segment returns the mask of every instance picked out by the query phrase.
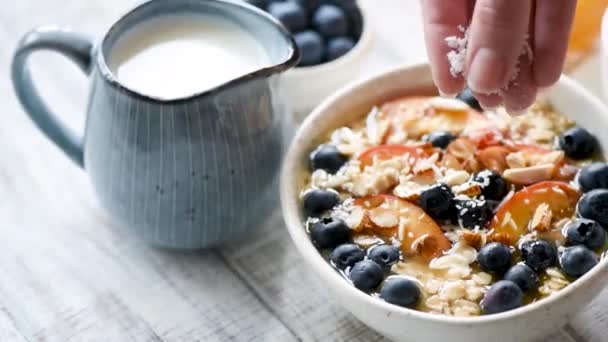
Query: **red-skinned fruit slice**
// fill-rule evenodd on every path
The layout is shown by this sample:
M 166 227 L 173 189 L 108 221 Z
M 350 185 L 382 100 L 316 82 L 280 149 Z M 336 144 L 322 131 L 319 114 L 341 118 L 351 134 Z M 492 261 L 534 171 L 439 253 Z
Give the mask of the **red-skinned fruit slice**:
M 405 256 L 419 258 L 420 260 L 427 261 L 440 255 L 451 247 L 450 241 L 446 238 L 441 229 L 433 219 L 425 213 L 423 209 L 413 204 L 390 195 L 380 195 L 360 198 L 355 201 L 355 205 L 361 206 L 368 210 L 368 213 L 382 205 L 388 209 L 393 210 L 399 218 L 399 221 L 405 221 L 404 228 L 400 235 L 399 224 L 389 228 L 376 226 L 367 228 L 359 233 L 369 235 L 378 235 L 384 238 L 390 238 L 392 237 L 401 238 L 401 249 Z
M 491 223 L 490 230 L 489 239 L 493 241 L 498 241 L 515 246 L 520 237 L 529 233 L 528 226 L 533 217 L 536 210 L 543 203 L 547 204 L 552 212 L 553 220 L 557 220 L 570 217 L 574 214 L 577 202 L 580 196 L 579 192 L 566 183 L 557 181 L 545 181 L 527 187 L 517 192 L 509 199 L 500 206 Z
M 414 158 L 418 158 L 426 156 L 426 154 L 423 148 L 415 146 L 395 145 L 379 145 L 366 150 L 358 158 L 361 162 L 361 167 L 372 165 L 374 158 L 376 158 L 379 160 L 387 160 L 395 157 L 400 156 L 407 154 Z
M 404 97 L 389 102 L 382 106 L 381 111 L 382 115 L 390 120 L 392 124 L 392 131 L 389 135 L 398 135 L 405 132 L 409 138 L 418 138 L 426 134 L 438 131 L 448 131 L 454 134 L 458 135 L 463 132 L 465 128 L 472 129 L 485 129 L 493 125 L 491 121 L 484 115 L 473 109 L 459 106 L 452 107 L 451 105 L 445 106 L 444 101 L 437 101 L 437 98 L 429 97 Z

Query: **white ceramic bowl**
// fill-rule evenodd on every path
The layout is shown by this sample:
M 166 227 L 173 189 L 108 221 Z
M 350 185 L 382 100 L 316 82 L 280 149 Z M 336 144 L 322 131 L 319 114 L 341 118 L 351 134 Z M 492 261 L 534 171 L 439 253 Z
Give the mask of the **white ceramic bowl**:
M 369 52 L 369 48 L 373 34 L 373 30 L 363 7 L 359 6 L 363 19 L 363 25 L 361 35 L 354 48 L 343 56 L 333 61 L 314 66 L 298 67 L 292 69 L 282 76 L 281 85 L 285 98 L 289 99 L 289 103 L 297 121 L 303 120 L 309 112 L 330 94 L 342 87 L 359 74 L 363 63 Z
M 366 114 L 371 107 L 389 99 L 405 95 L 435 94 L 429 68 L 424 64 L 388 71 L 376 77 L 350 86 L 329 97 L 305 120 L 299 129 L 285 158 L 281 178 L 281 201 L 284 218 L 293 241 L 305 260 L 322 280 L 324 285 L 342 305 L 363 322 L 388 337 L 398 341 L 448 341 L 452 342 L 491 341 L 529 341 L 556 331 L 595 297 L 608 282 L 608 258 L 604 258 L 600 263 L 585 275 L 553 296 L 508 312 L 486 316 L 467 318 L 458 318 L 426 313 L 394 306 L 357 290 L 338 274 L 323 258 L 311 242 L 304 228 L 298 195 L 304 183 L 308 165 L 308 153 L 331 130 L 352 122 Z M 608 128 L 608 112 L 601 102 L 588 93 L 583 87 L 566 77 L 562 77 L 558 83 L 548 91 L 548 99 L 558 111 L 570 117 L 597 136 L 602 146 L 608 146 L 608 135 L 603 134 Z

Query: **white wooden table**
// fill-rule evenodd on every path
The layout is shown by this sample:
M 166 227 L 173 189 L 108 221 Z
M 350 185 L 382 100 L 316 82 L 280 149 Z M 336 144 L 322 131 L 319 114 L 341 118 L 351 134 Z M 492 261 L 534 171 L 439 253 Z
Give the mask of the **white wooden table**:
M 134 3 L 130 0 L 5 0 L 0 10 L 0 275 L 0 341 L 317 341 L 378 341 L 385 340 L 335 304 L 322 283 L 309 271 L 289 240 L 278 211 L 269 217 L 261 233 L 216 249 L 190 253 L 170 252 L 151 248 L 115 225 L 100 210 L 84 172 L 75 166 L 39 134 L 18 105 L 9 82 L 9 63 L 16 41 L 28 28 L 43 24 L 72 25 L 74 29 L 98 35 L 122 12 Z M 365 72 L 372 73 L 392 65 L 425 61 L 417 0 L 362 0 L 375 31 L 374 53 Z M 34 59 L 37 81 L 54 108 L 76 129 L 82 126 L 88 84 L 74 66 L 54 55 L 42 54 Z M 606 341 L 608 315 L 606 294 L 564 328 L 556 327 L 556 334 L 546 340 L 557 341 Z M 598 87 L 592 65 L 587 79 L 593 87 Z

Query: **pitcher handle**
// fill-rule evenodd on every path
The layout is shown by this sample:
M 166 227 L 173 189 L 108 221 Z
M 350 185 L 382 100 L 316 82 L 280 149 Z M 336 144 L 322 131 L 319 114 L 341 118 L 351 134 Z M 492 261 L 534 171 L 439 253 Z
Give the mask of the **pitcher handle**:
M 20 102 L 29 116 L 43 133 L 80 167 L 84 167 L 83 146 L 83 134 L 77 134 L 66 127 L 50 110 L 38 92 L 32 81 L 27 61 L 32 53 L 41 50 L 48 50 L 57 52 L 67 57 L 78 65 L 85 74 L 89 75 L 91 70 L 93 45 L 91 40 L 83 35 L 63 29 L 62 28 L 38 28 L 31 31 L 22 38 L 18 44 L 17 49 L 13 57 L 11 69 L 13 87 Z

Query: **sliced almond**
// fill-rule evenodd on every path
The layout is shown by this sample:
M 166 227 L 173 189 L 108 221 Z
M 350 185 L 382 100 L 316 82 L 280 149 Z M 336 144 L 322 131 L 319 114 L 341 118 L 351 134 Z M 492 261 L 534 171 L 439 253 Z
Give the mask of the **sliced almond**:
M 488 235 L 488 241 L 491 242 L 498 242 L 506 245 L 510 245 L 512 241 L 508 234 L 497 233 L 499 234 L 492 234 Z
M 573 180 L 579 170 L 579 168 L 573 165 L 569 164 L 564 164 L 557 170 L 556 175 L 555 174 L 556 179 L 568 182 L 569 181 Z
M 415 254 L 415 256 L 419 256 L 425 259 L 429 258 L 436 254 L 437 250 L 437 242 L 433 236 L 426 234 L 421 236 L 412 243 L 411 247 Z
M 448 169 L 458 170 L 462 170 L 462 165 L 456 157 L 448 153 L 445 153 L 441 161 L 440 165 Z
M 423 159 L 418 159 L 415 164 L 413 170 L 414 173 L 417 174 L 426 172 L 430 170 L 432 171 L 433 167 L 437 162 L 439 158 L 439 154 L 437 153 L 432 154 L 429 158 Z
M 478 249 L 483 245 L 484 239 L 483 235 L 479 233 L 465 230 L 464 230 L 459 233 L 461 241 L 462 241 L 469 246 L 474 247 L 472 248 Z
M 364 229 L 364 222 L 366 217 L 366 213 L 364 209 L 360 207 L 356 206 L 352 210 L 344 220 L 347 225 L 352 229 L 356 231 Z
M 544 165 L 539 165 L 522 168 L 514 168 L 505 170 L 504 175 L 503 173 L 504 178 L 515 184 L 523 185 L 527 185 L 535 183 L 542 181 L 551 179 L 554 171 L 555 165 L 551 164 L 542 164 Z
M 378 207 L 368 211 L 369 218 L 372 223 L 379 227 L 384 228 L 393 228 L 399 224 L 399 217 L 397 212 L 393 209 L 384 208 Z
M 465 195 L 472 198 L 477 196 L 481 194 L 481 188 L 480 184 L 472 182 L 469 182 L 453 188 L 454 193 L 458 195 Z
M 546 232 L 551 229 L 552 213 L 551 209 L 547 203 L 543 203 L 538 206 L 536 210 L 530 223 L 530 230 L 535 231 L 542 232 Z
M 515 152 L 508 154 L 506 157 L 506 162 L 509 168 L 523 168 L 527 166 L 526 164 L 526 160 L 522 152 Z
M 413 176 L 412 177 L 410 181 L 423 185 L 431 185 L 435 183 L 436 182 L 435 173 L 433 169 L 429 169 L 418 173 Z
M 463 167 L 466 171 L 471 173 L 475 173 L 481 170 L 481 166 L 479 162 L 474 158 L 470 158 L 472 159 L 468 159 L 463 162 Z
M 383 240 L 375 236 L 369 235 L 358 235 L 353 238 L 353 242 L 363 248 L 366 249 L 372 246 L 383 243 Z
M 562 163 L 565 158 L 565 153 L 562 151 L 553 151 L 548 153 L 541 155 L 539 159 L 538 160 L 538 164 L 550 164 L 557 165 Z
M 418 199 L 422 191 L 426 186 L 416 182 L 410 181 L 405 182 L 399 185 L 393 190 L 393 194 L 398 197 L 404 199 L 408 201 L 414 201 Z
M 475 153 L 478 160 L 485 168 L 501 173 L 508 168 L 506 157 L 511 153 L 506 147 L 500 146 L 491 146 Z
M 469 173 L 463 170 L 458 170 L 448 169 L 445 173 L 443 177 L 439 182 L 444 183 L 450 186 L 460 185 L 463 184 L 469 179 L 470 175 Z
M 469 160 L 474 158 L 475 153 L 476 149 L 475 144 L 471 140 L 464 138 L 458 138 L 450 143 L 447 148 L 447 152 L 455 157 L 461 161 Z
M 442 97 L 433 97 L 428 102 L 430 106 L 436 109 L 445 111 L 456 112 L 464 112 L 469 110 L 471 108 L 465 102 L 455 99 L 446 98 Z

